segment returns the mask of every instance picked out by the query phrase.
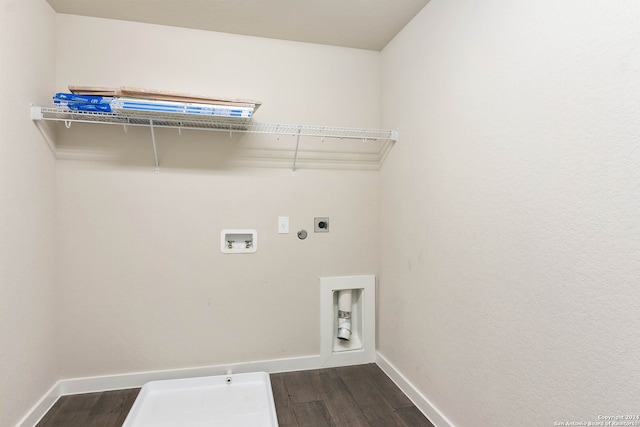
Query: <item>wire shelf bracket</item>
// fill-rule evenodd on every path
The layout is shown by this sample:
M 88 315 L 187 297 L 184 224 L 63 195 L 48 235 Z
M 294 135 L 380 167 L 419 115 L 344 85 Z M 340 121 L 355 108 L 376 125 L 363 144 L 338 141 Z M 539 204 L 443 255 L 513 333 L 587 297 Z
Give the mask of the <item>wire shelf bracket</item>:
M 153 119 L 151 120 L 150 121 L 150 128 L 152 140 L 153 150 L 155 162 L 155 172 L 159 174 L 159 166 L 158 159 L 156 142 L 155 138 L 154 125 Z

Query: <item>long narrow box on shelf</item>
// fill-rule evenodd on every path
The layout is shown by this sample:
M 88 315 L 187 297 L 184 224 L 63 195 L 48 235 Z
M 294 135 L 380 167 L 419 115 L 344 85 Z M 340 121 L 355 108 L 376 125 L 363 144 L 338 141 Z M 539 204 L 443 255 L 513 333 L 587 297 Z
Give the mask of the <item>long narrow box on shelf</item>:
M 83 86 L 71 85 L 67 87 L 72 94 L 97 95 L 119 97 L 139 98 L 143 99 L 165 101 L 171 101 L 191 103 L 201 103 L 253 108 L 255 112 L 261 105 L 261 101 L 241 98 L 219 97 L 212 97 L 204 95 L 189 94 L 180 92 L 158 90 L 125 86 L 114 88 L 90 86 Z
M 222 117 L 231 117 L 248 118 L 252 117 L 254 111 L 254 107 L 244 107 L 218 104 L 192 103 L 172 101 L 151 100 L 139 98 L 119 97 L 115 97 L 110 103 L 111 110 L 116 112 L 120 111 L 133 112 L 139 111 L 164 113 L 187 114 Z
M 199 117 L 216 121 L 227 120 L 237 124 L 249 122 L 257 108 L 262 104 L 258 101 L 238 98 L 213 97 L 168 91 L 164 91 L 123 86 L 118 88 L 87 86 L 68 86 L 70 93 L 57 93 L 54 97 L 54 103 L 59 109 L 83 112 L 98 112 L 113 113 L 119 115 L 148 117 L 152 115 L 166 120 L 189 119 Z

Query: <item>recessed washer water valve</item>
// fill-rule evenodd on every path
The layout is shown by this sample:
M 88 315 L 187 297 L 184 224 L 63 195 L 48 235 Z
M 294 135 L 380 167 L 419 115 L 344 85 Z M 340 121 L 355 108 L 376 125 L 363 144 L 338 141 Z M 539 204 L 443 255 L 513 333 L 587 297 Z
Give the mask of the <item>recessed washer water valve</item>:
M 257 231 L 254 229 L 226 229 L 221 231 L 221 244 L 220 248 L 223 253 L 229 254 L 252 253 L 256 252 L 257 248 Z

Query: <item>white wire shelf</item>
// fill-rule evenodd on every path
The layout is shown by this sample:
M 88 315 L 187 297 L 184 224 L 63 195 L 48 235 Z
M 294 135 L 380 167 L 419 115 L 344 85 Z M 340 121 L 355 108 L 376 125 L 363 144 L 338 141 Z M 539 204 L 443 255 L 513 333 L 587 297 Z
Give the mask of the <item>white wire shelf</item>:
M 133 112 L 129 113 L 115 112 L 92 112 L 76 111 L 55 107 L 31 106 L 31 118 L 35 121 L 50 121 L 63 122 L 68 129 L 72 123 L 91 123 L 149 127 L 151 131 L 156 167 L 159 171 L 154 128 L 164 128 L 205 130 L 234 133 L 239 132 L 246 133 L 295 136 L 297 140 L 293 161 L 292 171 L 295 172 L 299 138 L 306 137 L 329 138 L 368 141 L 379 141 L 385 144 L 381 152 L 384 157 L 398 137 L 398 131 L 381 129 L 336 127 L 292 124 L 262 123 L 254 122 L 247 118 L 230 118 L 164 113 Z

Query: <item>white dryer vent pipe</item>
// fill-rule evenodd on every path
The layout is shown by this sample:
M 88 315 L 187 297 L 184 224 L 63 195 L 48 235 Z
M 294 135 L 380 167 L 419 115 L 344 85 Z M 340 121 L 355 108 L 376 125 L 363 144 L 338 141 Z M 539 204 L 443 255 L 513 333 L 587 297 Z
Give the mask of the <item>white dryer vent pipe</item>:
M 342 290 L 338 291 L 338 325 L 337 338 L 344 340 L 350 340 L 351 334 L 351 321 L 352 299 L 352 290 Z

